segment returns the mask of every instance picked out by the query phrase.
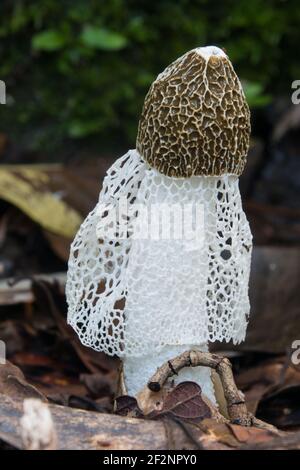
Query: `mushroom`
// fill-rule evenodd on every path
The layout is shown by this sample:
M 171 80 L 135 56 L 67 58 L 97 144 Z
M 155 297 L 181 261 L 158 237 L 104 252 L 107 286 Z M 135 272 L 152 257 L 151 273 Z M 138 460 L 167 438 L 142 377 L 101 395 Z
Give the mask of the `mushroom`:
M 219 48 L 211 46 L 191 50 L 167 67 L 152 84 L 145 99 L 137 135 L 136 150 L 131 150 L 112 165 L 105 177 L 98 204 L 82 224 L 71 247 L 66 291 L 69 308 L 68 321 L 77 332 L 84 345 L 122 358 L 125 384 L 128 394 L 137 395 L 157 369 L 166 361 L 188 349 L 207 351 L 209 342 L 222 341 L 238 343 L 244 341 L 249 311 L 248 286 L 252 245 L 252 237 L 247 220 L 242 208 L 238 178 L 245 166 L 250 134 L 250 114 L 240 82 L 226 54 Z M 174 381 L 190 380 L 200 384 L 203 393 L 214 403 L 215 395 L 209 369 L 202 367 L 182 369 Z M 188 220 L 185 209 L 189 208 L 192 228 L 188 231 L 191 236 L 163 237 L 160 222 L 166 220 L 150 210 L 161 207 L 172 209 L 167 219 L 172 230 L 181 218 L 183 232 Z M 156 229 L 156 236 L 144 235 L 152 221 Z M 199 219 L 202 223 L 195 223 L 197 208 L 201 209 Z M 125 205 L 128 211 L 120 210 Z

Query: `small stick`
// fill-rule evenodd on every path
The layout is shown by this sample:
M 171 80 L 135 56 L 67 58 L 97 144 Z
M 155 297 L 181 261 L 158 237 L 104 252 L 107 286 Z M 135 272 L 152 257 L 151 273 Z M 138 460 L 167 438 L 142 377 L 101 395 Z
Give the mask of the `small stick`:
M 215 370 L 218 374 L 222 383 L 223 388 L 228 410 L 228 414 L 232 423 L 247 426 L 253 425 L 253 415 L 247 410 L 243 394 L 238 389 L 235 383 L 230 362 L 227 358 L 215 355 L 207 352 L 203 352 L 195 350 L 190 350 L 183 353 L 171 360 L 163 364 L 152 377 L 148 383 L 148 387 L 151 391 L 156 392 L 160 391 L 167 379 L 178 373 L 183 367 L 196 367 L 200 366 L 209 367 Z

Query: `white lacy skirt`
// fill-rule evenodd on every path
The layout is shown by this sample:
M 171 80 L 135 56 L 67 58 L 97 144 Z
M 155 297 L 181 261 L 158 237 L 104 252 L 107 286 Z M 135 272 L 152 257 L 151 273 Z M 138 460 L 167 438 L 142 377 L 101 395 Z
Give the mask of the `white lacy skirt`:
M 115 162 L 108 172 L 96 207 L 88 216 L 80 228 L 71 247 L 66 290 L 68 305 L 68 322 L 75 329 L 84 345 L 121 357 L 137 357 L 160 352 L 167 346 L 184 346 L 205 344 L 210 341 L 233 341 L 237 343 L 244 339 L 249 311 L 248 286 L 252 246 L 252 237 L 247 220 L 242 208 L 237 176 L 232 175 L 216 176 L 197 176 L 189 178 L 171 178 L 163 175 L 148 166 L 136 151 L 132 150 Z M 194 214 L 197 206 L 201 209 L 200 223 L 191 236 L 167 237 L 161 236 L 160 229 L 153 235 L 145 236 L 147 225 L 144 208 L 150 211 L 154 205 L 177 209 L 189 206 Z M 124 199 L 134 209 L 115 225 L 110 218 Z M 173 230 L 179 211 L 175 213 L 169 224 Z M 182 230 L 186 226 L 183 219 Z

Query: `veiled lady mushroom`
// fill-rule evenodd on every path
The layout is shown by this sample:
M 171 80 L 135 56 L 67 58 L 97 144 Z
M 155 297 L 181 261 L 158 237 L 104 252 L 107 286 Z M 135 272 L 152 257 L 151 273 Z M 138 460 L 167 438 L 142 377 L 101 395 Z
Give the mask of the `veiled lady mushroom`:
M 121 158 L 109 169 L 96 207 L 83 223 L 71 247 L 67 286 L 67 298 L 69 306 L 68 321 L 78 333 L 83 344 L 123 359 L 125 384 L 129 395 L 135 395 L 143 388 L 158 366 L 182 352 L 191 348 L 206 351 L 209 342 L 233 340 L 236 344 L 244 339 L 249 311 L 248 288 L 252 242 L 251 232 L 242 208 L 238 179 L 245 166 L 250 134 L 250 114 L 241 85 L 226 54 L 217 47 L 203 47 L 190 51 L 168 66 L 153 83 L 146 97 L 139 125 L 136 148 Z M 199 227 L 201 243 L 182 238 L 147 237 L 141 236 L 146 226 L 144 208 L 151 209 L 162 204 L 168 207 L 191 207 L 193 212 L 197 205 L 203 209 L 203 224 Z M 201 367 L 183 369 L 174 381 L 190 380 L 197 382 L 208 397 L 214 402 L 214 392 L 209 370 Z M 112 222 L 109 216 L 125 201 L 135 209 L 121 217 L 111 232 Z

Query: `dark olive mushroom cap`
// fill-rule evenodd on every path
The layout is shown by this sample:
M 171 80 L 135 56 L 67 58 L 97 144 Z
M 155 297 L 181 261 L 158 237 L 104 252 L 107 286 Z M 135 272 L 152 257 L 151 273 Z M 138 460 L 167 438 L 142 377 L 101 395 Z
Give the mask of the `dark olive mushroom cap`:
M 239 80 L 226 54 L 217 47 L 206 47 L 192 50 L 178 59 L 166 68 L 151 85 L 145 100 L 139 124 L 136 148 L 149 165 L 165 175 L 172 177 L 189 177 L 195 175 L 205 175 L 218 176 L 224 174 L 240 175 L 244 168 L 249 147 L 250 129 L 250 112 Z

